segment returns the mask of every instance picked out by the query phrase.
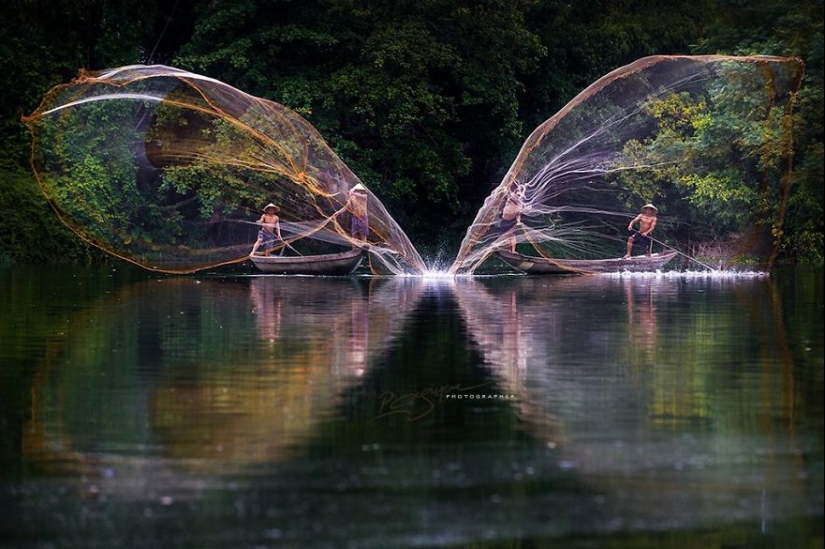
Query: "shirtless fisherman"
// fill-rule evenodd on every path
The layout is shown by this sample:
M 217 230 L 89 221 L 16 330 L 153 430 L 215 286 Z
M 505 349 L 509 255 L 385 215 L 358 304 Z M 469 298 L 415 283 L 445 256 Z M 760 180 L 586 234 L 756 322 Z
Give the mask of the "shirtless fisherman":
M 276 241 L 283 241 L 280 230 L 279 218 L 278 214 L 280 210 L 275 204 L 271 203 L 264 207 L 263 213 L 257 222 L 261 227 L 258 233 L 258 237 L 250 254 L 254 256 L 261 246 L 263 250 L 263 255 L 268 256 L 276 245 Z
M 367 188 L 363 184 L 358 183 L 349 191 L 345 205 L 332 216 L 336 217 L 344 211 L 348 211 L 351 215 L 351 226 L 350 231 L 353 238 L 361 244 L 365 244 L 369 235 L 368 200 Z M 353 247 L 356 247 L 354 242 Z
M 648 256 L 651 256 L 651 245 L 652 243 L 650 235 L 656 227 L 658 209 L 651 204 L 646 204 L 641 209 L 641 213 L 632 220 L 628 226 L 628 230 L 634 233 L 628 238 L 626 254 L 623 258 L 630 258 L 632 254 L 633 245 L 638 245 L 645 248 Z M 634 229 L 635 223 L 639 223 L 639 230 Z

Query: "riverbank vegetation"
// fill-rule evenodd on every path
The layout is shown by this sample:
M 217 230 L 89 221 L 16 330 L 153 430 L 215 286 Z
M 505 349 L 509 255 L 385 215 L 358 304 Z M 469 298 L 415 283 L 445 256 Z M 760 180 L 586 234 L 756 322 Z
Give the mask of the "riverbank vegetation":
M 759 204 L 768 219 L 783 219 L 772 236 L 779 261 L 823 263 L 823 16 L 821 0 L 754 1 L 700 0 L 689 3 L 587 0 L 571 3 L 554 0 L 438 0 L 391 2 L 336 0 L 240 0 L 215 2 L 142 0 L 36 0 L 0 6 L 0 146 L 0 260 L 44 263 L 57 260 L 88 261 L 103 257 L 64 228 L 41 195 L 29 166 L 30 137 L 19 117 L 32 113 L 50 87 L 71 80 L 80 68 L 95 70 L 138 63 L 171 65 L 210 76 L 249 93 L 281 103 L 303 115 L 325 138 L 332 148 L 384 203 L 425 257 L 450 257 L 483 201 L 502 178 L 527 135 L 596 79 L 641 57 L 656 54 L 715 54 L 796 56 L 805 62 L 805 77 L 795 103 L 793 155 L 786 198 L 775 204 Z

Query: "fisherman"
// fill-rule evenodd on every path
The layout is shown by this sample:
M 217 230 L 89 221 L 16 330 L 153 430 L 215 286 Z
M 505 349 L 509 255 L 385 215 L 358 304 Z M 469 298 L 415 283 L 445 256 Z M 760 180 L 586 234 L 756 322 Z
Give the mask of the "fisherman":
M 626 255 L 622 258 L 626 259 L 631 257 L 633 246 L 638 245 L 644 247 L 647 252 L 647 257 L 651 256 L 652 250 L 652 240 L 650 235 L 656 227 L 658 210 L 653 204 L 646 204 L 641 209 L 641 213 L 634 218 L 628 225 L 628 231 L 632 231 L 633 234 L 628 238 L 627 244 Z M 638 230 L 633 227 L 638 223 L 639 226 Z
M 250 255 L 255 255 L 259 248 L 262 247 L 264 256 L 268 256 L 275 247 L 276 241 L 283 241 L 281 234 L 278 214 L 281 209 L 273 203 L 269 203 L 263 208 L 263 213 L 257 222 L 261 227 L 258 233 L 258 238 L 254 245 Z
M 516 252 L 516 227 L 521 221 L 521 214 L 523 206 L 523 198 L 524 190 L 520 186 L 509 193 L 497 224 L 497 228 L 499 237 L 506 239 L 508 252 Z
M 363 184 L 358 183 L 349 191 L 347 201 L 345 205 L 332 216 L 337 217 L 342 211 L 348 211 L 351 215 L 351 224 L 350 231 L 352 237 L 361 243 L 366 243 L 369 233 L 368 202 L 368 193 L 366 188 Z

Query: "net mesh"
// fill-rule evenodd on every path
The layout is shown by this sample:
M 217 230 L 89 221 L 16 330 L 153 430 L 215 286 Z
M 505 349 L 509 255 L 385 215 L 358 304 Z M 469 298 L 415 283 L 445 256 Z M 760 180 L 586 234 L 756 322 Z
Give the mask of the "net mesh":
M 32 116 L 23 118 L 33 134 L 32 164 L 43 192 L 66 224 L 85 239 L 112 254 L 155 271 L 184 273 L 246 260 L 258 236 L 260 212 L 269 202 L 277 205 L 282 238 L 269 253 L 302 255 L 335 253 L 366 244 L 374 272 L 399 273 L 422 273 L 426 267 L 412 244 L 375 195 L 366 189 L 369 234 L 366 243 L 353 236 L 347 200 L 352 189 L 361 183 L 308 122 L 290 109 L 268 100 L 254 97 L 216 80 L 170 67 L 136 65 L 98 72 L 81 72 L 75 80 L 52 89 Z
M 418 252 L 375 195 L 365 188 L 367 239 L 362 241 L 350 196 L 362 184 L 307 121 L 281 104 L 251 96 L 214 79 L 169 67 L 136 65 L 99 72 L 83 72 L 72 82 L 53 88 L 33 114 L 23 119 L 33 134 L 32 164 L 42 189 L 62 220 L 86 240 L 119 257 L 156 271 L 184 273 L 247 260 L 259 235 L 261 210 L 269 203 L 277 205 L 281 237 L 267 253 L 315 256 L 365 246 L 370 252 L 370 267 L 377 273 L 421 273 L 428 270 Z M 799 59 L 760 56 L 654 56 L 638 60 L 599 79 L 530 135 L 502 182 L 486 200 L 466 234 L 449 273 L 472 273 L 499 249 L 506 248 L 547 258 L 594 259 L 623 255 L 627 224 L 642 204 L 655 202 L 660 214 L 656 237 L 722 243 L 740 253 L 767 249 L 775 257 L 791 183 L 793 100 L 805 70 Z
M 611 72 L 591 85 L 530 135 L 502 182 L 486 200 L 466 234 L 450 273 L 472 273 L 497 250 L 504 248 L 546 258 L 593 259 L 624 255 L 628 223 L 645 203 L 655 202 L 660 214 L 656 235 L 680 232 L 682 237 L 727 243 L 742 252 L 757 245 L 755 235 L 780 229 L 790 178 L 793 97 L 800 84 L 804 68 L 798 59 L 773 57 L 687 56 L 652 56 Z M 668 225 L 668 212 L 679 212 L 679 224 Z

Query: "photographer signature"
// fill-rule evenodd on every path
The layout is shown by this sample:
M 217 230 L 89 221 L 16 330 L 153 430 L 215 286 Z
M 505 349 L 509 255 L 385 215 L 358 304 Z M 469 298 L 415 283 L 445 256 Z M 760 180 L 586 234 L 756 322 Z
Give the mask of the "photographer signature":
M 491 381 L 467 387 L 458 384 L 444 385 L 426 388 L 419 391 L 399 395 L 392 391 L 387 391 L 378 396 L 379 406 L 378 414 L 372 421 L 392 415 L 400 414 L 406 415 L 409 422 L 421 419 L 433 412 L 436 402 L 443 401 L 446 395 L 471 391 L 491 384 Z

